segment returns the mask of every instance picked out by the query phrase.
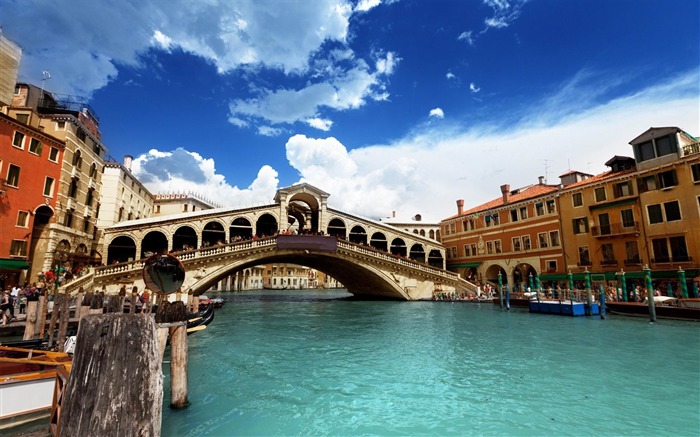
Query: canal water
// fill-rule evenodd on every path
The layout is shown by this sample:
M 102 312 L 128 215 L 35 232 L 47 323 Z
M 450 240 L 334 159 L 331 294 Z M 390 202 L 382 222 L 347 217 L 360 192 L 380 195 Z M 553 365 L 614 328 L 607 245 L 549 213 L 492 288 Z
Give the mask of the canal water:
M 700 436 L 700 323 L 662 320 L 652 325 L 648 320 L 609 315 L 607 320 L 531 314 L 521 308 L 505 311 L 492 304 L 433 302 L 350 301 L 344 291 L 287 291 L 271 293 L 221 293 L 226 302 L 207 329 L 189 336 L 189 407 L 181 410 L 169 409 L 169 369 L 166 361 L 162 436 L 551 436 Z

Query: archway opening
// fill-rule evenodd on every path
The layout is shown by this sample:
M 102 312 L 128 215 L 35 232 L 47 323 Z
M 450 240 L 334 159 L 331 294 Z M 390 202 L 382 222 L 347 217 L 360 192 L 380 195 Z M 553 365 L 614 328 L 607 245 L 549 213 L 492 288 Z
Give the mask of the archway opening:
M 352 228 L 350 232 L 349 237 L 350 242 L 358 244 L 367 245 L 367 235 L 366 230 L 361 226 L 357 225 Z
M 152 231 L 146 234 L 141 243 L 141 258 L 147 258 L 155 254 L 159 254 L 167 252 L 168 246 L 168 241 L 166 236 L 162 232 L 158 231 Z
M 272 215 L 268 214 L 264 214 L 256 221 L 256 235 L 260 238 L 272 236 L 278 232 L 279 226 L 276 219 Z
M 117 236 L 110 244 L 108 248 L 108 253 L 107 260 L 108 264 L 120 263 L 134 260 L 136 255 L 136 244 L 129 236 Z
M 408 256 L 407 255 L 407 248 L 405 243 L 403 239 L 399 238 L 396 238 L 392 240 L 391 244 L 390 251 L 392 254 L 404 257 Z
M 173 251 L 180 251 L 193 250 L 198 248 L 197 243 L 197 235 L 195 231 L 192 227 L 188 226 L 182 226 L 176 230 L 173 236 Z
M 422 245 L 420 244 L 415 244 L 411 246 L 410 254 L 410 258 L 411 258 L 423 264 L 426 260 L 425 251 Z
M 234 242 L 244 240 L 248 240 L 252 238 L 253 234 L 253 230 L 251 222 L 244 218 L 241 217 L 234 219 L 229 228 L 230 242 Z
M 346 239 L 346 228 L 345 224 L 342 220 L 338 218 L 333 218 L 329 223 L 327 230 L 327 235 L 335 236 L 341 239 Z
M 428 261 L 429 265 L 433 266 L 434 267 L 443 268 L 444 262 L 443 256 L 442 255 L 440 251 L 436 249 L 434 249 L 429 252 Z
M 226 239 L 225 231 L 223 226 L 218 222 L 213 221 L 207 223 L 204 228 L 202 232 L 202 247 L 207 247 L 225 243 Z
M 388 248 L 386 236 L 380 232 L 375 232 L 371 237 L 370 242 L 370 246 L 382 251 L 388 251 Z

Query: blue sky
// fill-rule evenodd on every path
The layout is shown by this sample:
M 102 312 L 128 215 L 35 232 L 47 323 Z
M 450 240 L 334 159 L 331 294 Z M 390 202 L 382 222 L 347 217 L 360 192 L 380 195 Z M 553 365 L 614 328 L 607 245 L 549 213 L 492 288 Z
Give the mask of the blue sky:
M 99 116 L 104 143 L 117 161 L 127 153 L 136 157 L 134 171 L 152 192 L 196 192 L 223 205 L 240 206 L 270 203 L 277 188 L 305 181 L 330 193 L 329 206 L 372 218 L 396 216 L 408 219 L 419 212 L 426 220 L 440 220 L 456 213 L 455 200 L 464 198 L 466 209 L 500 196 L 499 185 L 508 184 L 513 188 L 536 183 L 540 175 L 555 185 L 568 169 L 595 174 L 607 170 L 603 163 L 614 155 L 632 156 L 628 142 L 651 126 L 679 126 L 691 134 L 700 136 L 700 10 L 697 0 L 254 0 L 113 0 L 1 0 L 0 19 L 4 34 L 24 49 L 19 79 L 40 85 L 43 70 L 51 73 L 44 86 L 52 92 L 86 97 Z

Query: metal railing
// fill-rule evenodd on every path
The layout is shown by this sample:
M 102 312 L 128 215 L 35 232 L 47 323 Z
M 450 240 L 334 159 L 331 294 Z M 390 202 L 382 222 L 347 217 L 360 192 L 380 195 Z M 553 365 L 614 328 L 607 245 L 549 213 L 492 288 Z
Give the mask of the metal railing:
M 636 221 L 635 222 L 623 224 L 624 223 L 617 223 L 608 225 L 600 226 L 592 226 L 591 231 L 592 235 L 596 237 L 601 237 L 627 234 L 638 233 L 640 232 L 640 223 Z

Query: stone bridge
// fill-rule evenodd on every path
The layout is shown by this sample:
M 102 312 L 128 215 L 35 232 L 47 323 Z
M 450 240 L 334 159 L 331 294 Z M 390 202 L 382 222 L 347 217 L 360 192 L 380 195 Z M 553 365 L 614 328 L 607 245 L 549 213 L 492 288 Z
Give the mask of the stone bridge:
M 433 266 L 403 257 L 380 251 L 372 247 L 345 241 L 332 236 L 296 235 L 279 235 L 273 237 L 234 243 L 188 251 L 175 254 L 185 267 L 186 275 L 183 291 L 192 291 L 195 295 L 203 292 L 223 278 L 236 271 L 260 264 L 277 263 L 291 263 L 310 267 L 325 272 L 344 284 L 350 293 L 358 296 L 413 300 L 429 300 L 436 291 L 462 293 L 473 290 L 473 286 L 462 279 L 456 274 Z M 142 276 L 145 259 L 116 264 L 95 269 L 93 287 L 103 288 L 109 293 L 115 293 L 123 286 L 130 287 L 135 286 L 143 291 L 145 285 Z
M 400 229 L 384 222 L 371 220 L 327 207 L 328 194 L 308 184 L 302 183 L 278 190 L 272 204 L 241 209 L 221 208 L 122 222 L 105 230 L 102 253 L 107 252 L 107 266 L 95 269 L 95 286 L 110 288 L 131 284 L 142 289 L 141 269 L 145 260 L 151 255 L 168 252 L 177 256 L 185 265 L 187 274 L 186 287 L 198 294 L 227 276 L 255 265 L 275 263 L 290 263 L 314 268 L 338 279 L 352 294 L 413 300 L 431 298 L 434 291 L 455 292 L 474 291 L 473 286 L 445 269 L 445 249 L 434 235 L 425 235 L 424 229 Z

